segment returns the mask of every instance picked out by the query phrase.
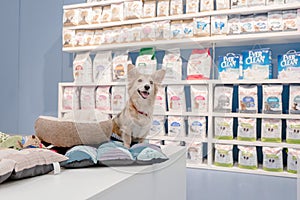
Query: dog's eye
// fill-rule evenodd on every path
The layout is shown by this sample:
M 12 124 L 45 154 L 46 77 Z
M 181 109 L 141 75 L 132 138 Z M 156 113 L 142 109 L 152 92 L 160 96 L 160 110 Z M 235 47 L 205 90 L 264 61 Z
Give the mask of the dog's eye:
M 142 82 L 142 79 L 138 79 L 138 82 Z
M 153 81 L 150 81 L 150 84 L 153 84 Z

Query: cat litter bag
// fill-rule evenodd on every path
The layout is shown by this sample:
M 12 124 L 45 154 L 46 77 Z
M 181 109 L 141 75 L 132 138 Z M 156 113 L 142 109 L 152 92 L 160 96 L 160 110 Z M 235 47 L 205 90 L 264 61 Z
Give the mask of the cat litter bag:
M 202 143 L 200 142 L 186 142 L 187 151 L 186 154 L 186 158 L 187 158 L 186 162 L 190 164 L 198 164 L 202 163 L 203 158 Z
M 189 116 L 188 119 L 188 137 L 191 138 L 200 138 L 204 139 L 206 136 L 206 119 L 205 117 L 195 116 Z
M 146 74 L 150 75 L 154 73 L 156 71 L 157 67 L 157 61 L 155 55 L 155 49 L 153 48 L 142 48 L 139 53 L 139 55 L 136 60 L 136 66 L 138 70 L 141 74 Z
M 218 79 L 221 80 L 238 80 L 240 76 L 242 69 L 241 70 L 242 65 L 240 65 L 241 61 L 241 57 L 242 56 L 231 53 L 229 53 L 225 56 L 220 56 L 218 60 Z
M 248 51 L 244 51 L 242 52 L 243 62 L 243 79 L 248 80 L 260 80 L 271 79 L 273 74 L 272 67 L 272 57 L 271 50 L 267 48 L 265 49 L 256 49 Z
M 238 166 L 239 168 L 248 169 L 253 169 L 251 170 L 257 169 L 258 164 L 257 159 L 257 154 L 256 147 L 254 146 L 238 146 L 239 151 L 238 156 Z
M 131 62 L 130 60 L 129 62 L 128 52 L 116 52 L 114 55 L 112 63 L 113 71 L 113 81 L 124 81 L 127 77 L 127 67 Z
M 292 114 L 300 114 L 300 86 L 298 85 L 290 85 L 289 98 L 289 113 Z
M 110 86 L 98 86 L 96 89 L 96 109 L 100 111 L 110 111 L 111 109 L 111 96 L 109 90 L 110 90 Z
M 281 85 L 264 85 L 262 86 L 263 90 L 263 113 L 272 114 L 281 114 L 282 112 L 282 94 L 283 86 Z
M 186 112 L 186 102 L 185 97 L 184 86 L 176 86 L 172 85 L 167 87 L 168 105 L 169 112 L 179 113 Z
M 192 85 L 190 86 L 191 102 L 192 112 L 196 113 L 203 112 L 207 112 L 208 110 L 208 89 L 206 85 Z
M 184 117 L 178 116 L 168 116 L 168 136 L 173 137 L 185 137 L 186 135 L 185 122 Z
M 95 83 L 110 83 L 112 80 L 112 52 L 110 51 L 106 51 L 108 52 L 97 52 L 93 61 L 93 79 Z
M 254 118 L 238 118 L 238 128 L 237 139 L 243 141 L 256 141 L 256 119 Z
M 286 122 L 286 142 L 289 143 L 296 144 L 300 144 L 300 120 L 298 119 L 287 119 Z
M 283 170 L 283 163 L 282 148 L 278 147 L 264 147 L 262 148 L 263 154 L 263 170 L 267 171 L 276 172 L 282 172 Z
M 217 144 L 215 144 L 215 148 L 214 163 L 216 166 L 227 167 L 233 167 L 233 145 Z
M 201 49 L 203 50 L 198 49 L 194 49 L 191 54 L 188 61 L 187 70 L 187 79 L 190 80 L 205 80 L 210 79 L 211 70 L 212 66 L 212 60 L 209 49 Z
M 214 89 L 214 111 L 217 112 L 231 112 L 232 108 L 233 91 L 233 87 L 231 86 L 216 86 Z
M 84 85 L 81 89 L 80 96 L 80 106 L 82 110 L 91 110 L 95 109 L 95 87 L 85 86 Z
M 170 49 L 172 50 L 167 50 L 163 59 L 162 68 L 166 70 L 166 73 L 164 79 L 166 81 L 175 81 L 182 80 L 182 60 L 180 54 L 180 49 Z
M 156 135 L 163 136 L 165 135 L 165 125 L 164 127 L 165 121 L 166 121 L 164 116 L 153 116 L 152 123 L 150 130 L 149 137 L 154 136 L 158 136 Z
M 80 107 L 79 103 L 80 101 L 79 91 L 78 87 L 74 87 L 70 86 L 71 87 L 64 87 L 63 96 L 63 109 L 70 110 L 78 110 Z
M 288 157 L 287 155 L 287 170 L 290 174 L 291 173 L 297 174 L 297 169 L 298 161 L 297 161 L 300 155 L 300 150 L 298 149 L 288 148 L 287 153 Z
M 157 88 L 157 92 L 156 99 L 154 105 L 154 112 L 155 114 L 164 113 L 166 112 L 166 98 L 165 87 L 163 86 L 158 86 Z
M 281 134 L 282 130 L 282 123 L 281 119 L 262 119 L 261 134 L 261 141 L 264 142 L 281 142 L 282 138 Z
M 214 123 L 215 121 L 214 132 L 214 137 L 217 139 L 228 140 L 232 140 L 233 138 L 233 118 L 227 117 L 216 117 Z
M 258 90 L 256 85 L 239 85 L 239 93 L 238 91 L 239 99 L 239 108 L 238 108 L 240 113 L 257 113 L 258 107 L 258 99 L 257 94 Z
M 126 87 L 124 86 L 112 86 L 111 103 L 111 107 L 113 112 L 118 112 L 122 110 L 125 106 L 125 102 L 126 102 L 125 98 L 126 94 Z
M 89 55 L 89 52 L 84 52 L 86 53 L 80 53 L 76 54 L 75 58 L 73 62 L 73 72 L 74 82 L 77 83 L 91 83 L 93 78 L 92 75 L 92 61 Z

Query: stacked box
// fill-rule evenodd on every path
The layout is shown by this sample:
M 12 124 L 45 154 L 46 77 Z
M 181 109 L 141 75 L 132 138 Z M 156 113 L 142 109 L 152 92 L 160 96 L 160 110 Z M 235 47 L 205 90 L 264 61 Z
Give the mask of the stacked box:
M 294 52 L 296 51 L 290 52 L 290 51 L 285 54 L 281 55 L 278 55 L 278 79 L 283 79 L 296 80 L 300 79 L 300 52 Z
M 238 80 L 240 76 L 240 70 L 241 72 L 240 66 L 241 68 L 240 61 L 240 55 L 236 55 L 232 53 L 230 53 L 225 56 L 220 56 L 218 60 L 218 79 L 223 80 Z

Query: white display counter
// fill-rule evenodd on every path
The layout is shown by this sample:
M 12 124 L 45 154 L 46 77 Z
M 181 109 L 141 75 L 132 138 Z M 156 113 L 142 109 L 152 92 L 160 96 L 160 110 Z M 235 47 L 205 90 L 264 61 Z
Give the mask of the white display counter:
M 71 169 L 63 170 L 59 175 L 49 174 L 31 178 L 4 183 L 0 185 L 0 199 L 7 199 L 11 200 L 18 199 L 28 199 L 32 200 L 36 199 L 41 200 L 49 199 L 53 200 L 64 199 L 81 199 L 117 200 L 121 199 L 126 200 L 161 200 L 165 199 L 178 200 L 186 200 L 186 172 L 185 151 L 185 147 L 169 146 L 162 149 L 163 151 L 170 159 L 168 161 L 158 164 L 143 166 L 113 167 L 102 167 L 78 169 Z

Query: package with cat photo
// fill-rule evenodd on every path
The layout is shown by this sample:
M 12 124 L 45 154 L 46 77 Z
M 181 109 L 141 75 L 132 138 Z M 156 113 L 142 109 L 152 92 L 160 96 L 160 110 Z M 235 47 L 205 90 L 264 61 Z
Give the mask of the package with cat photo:
M 272 114 L 281 114 L 282 112 L 282 96 L 283 86 L 281 85 L 264 85 L 262 86 L 263 92 L 263 113 Z
M 240 146 L 239 144 L 238 149 L 239 149 L 238 158 L 238 166 L 239 168 L 248 169 L 253 169 L 251 170 L 257 169 L 258 166 L 257 155 L 256 147 L 254 146 Z
M 281 119 L 270 119 L 264 118 L 262 119 L 261 132 L 261 141 L 264 142 L 281 142 L 282 138 L 282 123 Z
M 150 127 L 149 139 L 151 139 L 151 137 L 160 136 L 164 136 L 166 134 L 165 127 L 165 123 L 166 121 L 165 116 L 154 115 L 153 118 L 151 128 Z
M 214 165 L 224 167 L 233 167 L 233 145 L 219 144 L 215 144 Z
M 258 109 L 258 94 L 257 96 L 258 90 L 256 85 L 239 85 L 238 91 L 239 90 L 238 94 L 239 98 L 239 105 L 238 109 L 240 113 L 257 113 Z
M 283 161 L 282 148 L 280 147 L 262 147 L 263 155 L 263 170 L 267 171 L 276 172 L 282 172 L 283 170 Z
M 186 156 L 187 160 L 185 161 L 190 164 L 198 164 L 202 163 L 203 159 L 202 143 L 200 142 L 186 142 L 187 153 Z
M 289 143 L 296 144 L 300 144 L 300 120 L 298 119 L 287 119 L 286 122 L 286 142 Z
M 256 141 L 256 126 L 257 128 L 256 119 L 254 118 L 238 118 L 238 126 L 237 139 L 243 141 Z
M 173 137 L 186 137 L 186 133 L 185 122 L 184 117 L 180 116 L 168 116 L 168 136 Z
M 215 117 L 214 122 L 214 138 L 218 139 L 227 140 L 232 140 L 233 138 L 233 118 L 227 117 Z

